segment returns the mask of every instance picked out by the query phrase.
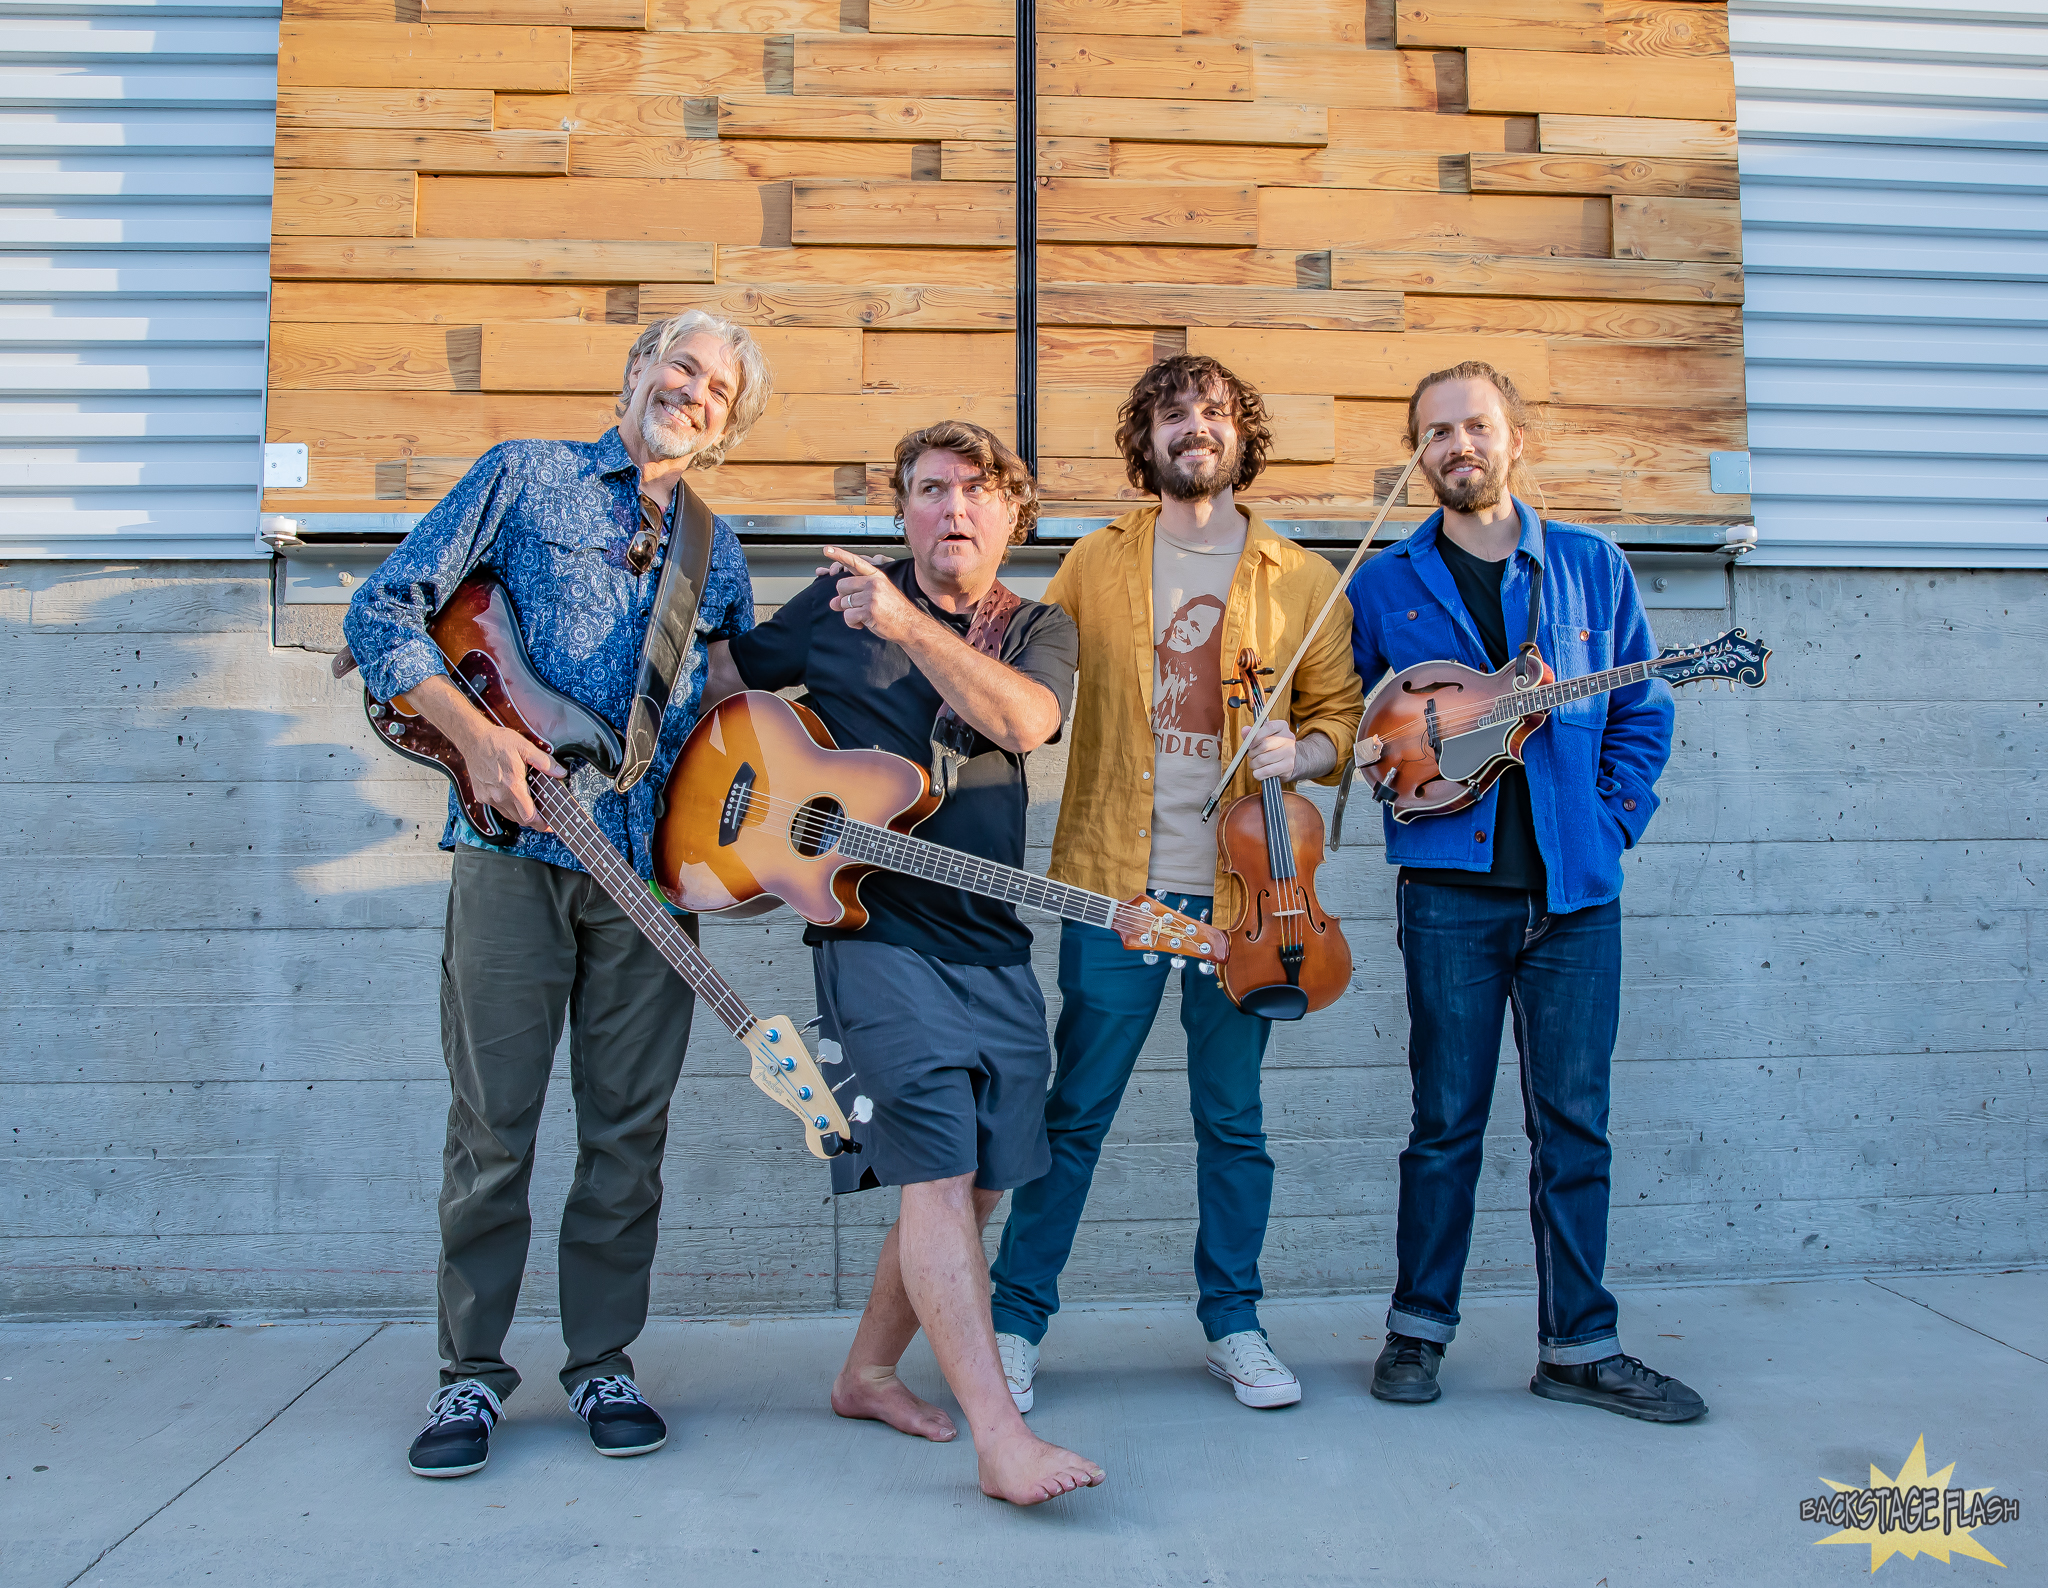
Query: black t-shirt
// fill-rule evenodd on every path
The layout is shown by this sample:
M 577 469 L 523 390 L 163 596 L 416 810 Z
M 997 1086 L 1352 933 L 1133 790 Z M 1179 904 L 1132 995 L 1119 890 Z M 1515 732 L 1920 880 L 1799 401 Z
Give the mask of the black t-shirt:
M 1402 874 L 1407 879 L 1449 885 L 1521 889 L 1544 894 L 1548 875 L 1535 836 L 1526 773 L 1515 764 L 1496 782 L 1497 800 L 1494 821 L 1494 859 L 1490 872 L 1404 867 Z M 1435 543 L 1481 638 L 1487 656 L 1495 669 L 1504 666 L 1523 636 L 1510 646 L 1500 589 L 1509 563 L 1481 560 L 1440 533 Z M 1518 631 L 1527 614 L 1517 613 Z
M 771 620 L 730 641 L 732 660 L 747 687 L 772 691 L 800 685 L 839 748 L 875 748 L 895 753 L 933 771 L 933 725 L 944 700 L 901 647 L 849 626 L 829 605 L 838 581 L 822 577 L 782 607 Z M 804 933 L 806 944 L 853 936 L 908 947 L 942 960 L 990 967 L 1027 964 L 1032 937 L 1010 904 L 906 875 L 877 870 L 859 885 L 870 923 L 859 932 L 813 926 Z M 977 734 L 943 804 L 914 830 L 917 837 L 1011 866 L 1024 865 L 1027 795 L 1023 760 Z M 1027 601 L 1011 617 L 1000 651 L 1000 660 L 1053 692 L 1064 719 L 1071 706 L 1078 656 L 1078 632 L 1072 619 L 1057 606 Z M 923 595 L 910 558 L 892 563 L 885 572 L 921 610 L 965 637 L 972 615 L 948 613 Z

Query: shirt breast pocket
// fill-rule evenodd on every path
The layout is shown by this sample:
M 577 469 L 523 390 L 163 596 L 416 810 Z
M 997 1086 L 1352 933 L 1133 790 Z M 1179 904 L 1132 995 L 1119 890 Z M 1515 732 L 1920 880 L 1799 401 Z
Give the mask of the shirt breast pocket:
M 1549 659 L 1559 682 L 1605 670 L 1613 664 L 1613 631 L 1566 623 L 1554 623 L 1549 626 Z M 1553 715 L 1563 722 L 1596 729 L 1604 727 L 1608 703 L 1606 694 L 1596 694 L 1569 702 L 1555 709 Z
M 611 537 L 603 532 L 570 527 L 551 527 L 539 535 L 539 572 L 553 584 L 556 597 L 561 603 L 586 613 L 610 613 L 614 610 L 620 574 L 611 564 Z
M 1448 614 L 1437 604 L 1425 603 L 1413 608 L 1399 608 L 1382 613 L 1379 620 L 1381 649 L 1395 671 L 1424 662 L 1457 657 L 1455 634 Z

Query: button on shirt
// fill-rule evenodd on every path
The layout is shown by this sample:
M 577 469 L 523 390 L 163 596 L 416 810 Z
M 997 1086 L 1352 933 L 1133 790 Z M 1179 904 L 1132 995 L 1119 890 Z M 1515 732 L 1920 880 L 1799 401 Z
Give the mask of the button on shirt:
M 640 523 L 638 472 L 614 427 L 594 443 L 522 439 L 493 446 L 356 592 L 343 630 L 371 695 L 384 702 L 449 669 L 425 630 L 432 617 L 470 574 L 486 568 L 504 584 L 518 615 L 531 662 L 544 680 L 623 731 L 666 552 L 642 575 L 627 567 L 626 550 Z M 598 826 L 644 878 L 651 876 L 650 842 L 659 792 L 697 715 L 705 677 L 705 640 L 736 637 L 754 627 L 752 591 L 744 556 L 729 526 L 719 519 L 696 623 L 697 637 L 675 682 L 648 774 L 625 796 L 606 786 L 590 807 Z M 509 852 L 569 869 L 583 869 L 556 836 L 523 828 Z M 462 820 L 452 795 L 441 847 L 479 840 Z

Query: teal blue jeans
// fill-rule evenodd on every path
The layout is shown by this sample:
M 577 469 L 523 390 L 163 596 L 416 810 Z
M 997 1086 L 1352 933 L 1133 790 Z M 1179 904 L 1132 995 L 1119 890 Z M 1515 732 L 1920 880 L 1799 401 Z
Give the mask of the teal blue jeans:
M 1064 1004 L 1055 1031 L 1056 1072 L 1045 1112 L 1052 1164 L 1045 1176 L 1016 1189 L 992 1277 L 995 1328 L 1038 1343 L 1059 1306 L 1058 1280 L 1069 1258 L 1101 1150 L 1156 1015 L 1171 967 L 1125 949 L 1111 930 L 1069 922 L 1062 931 L 1058 981 Z M 1199 1220 L 1194 1256 L 1199 1318 L 1210 1341 L 1259 1326 L 1256 1306 L 1262 1295 L 1258 1264 L 1270 1211 L 1274 1166 L 1265 1149 L 1259 1075 L 1271 1023 L 1238 1011 L 1213 975 L 1202 975 L 1191 960 L 1180 973 L 1196 1156 Z M 1168 906 L 1199 916 L 1211 908 L 1209 897 L 1161 894 Z

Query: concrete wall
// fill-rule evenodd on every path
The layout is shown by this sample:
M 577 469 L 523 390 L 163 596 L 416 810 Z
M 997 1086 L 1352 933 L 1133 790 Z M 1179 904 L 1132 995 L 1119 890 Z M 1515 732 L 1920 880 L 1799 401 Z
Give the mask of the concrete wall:
M 5 1310 L 50 1315 L 257 1309 L 429 1313 L 445 1083 L 437 1049 L 436 980 L 446 866 L 437 850 L 442 786 L 370 744 L 354 690 L 330 679 L 325 656 L 271 647 L 268 575 L 245 564 L 0 566 L 6 877 L 0 1093 L 5 1098 Z M 1683 696 L 1664 811 L 1628 864 L 1627 983 L 1613 1115 L 1617 1149 L 1611 1271 L 1618 1280 L 2038 1262 L 2048 1143 L 2039 945 L 2048 917 L 2048 840 L 2040 828 L 2048 706 L 2033 693 L 2048 642 L 2048 576 L 1737 569 L 1726 610 L 1657 613 L 1667 643 L 1742 623 L 1776 650 L 1763 692 Z M 1354 811 L 1357 840 L 1324 869 L 1322 897 L 1345 917 L 1358 966 L 1352 994 L 1329 1012 L 1275 1034 L 1265 1093 L 1279 1183 L 1264 1272 L 1274 1293 L 1379 1292 L 1390 1282 L 1396 1156 L 1407 1130 L 1404 1012 L 1378 833 Z M 890 1209 L 886 1192 L 835 1201 L 783 1115 L 755 1093 L 723 1031 L 706 1021 L 677 1099 L 656 1307 L 664 1313 L 799 1311 L 859 1302 Z M 1191 1295 L 1192 1152 L 1171 1002 L 1112 1139 L 1069 1279 L 1070 1298 Z M 1525 1160 L 1511 1071 L 1503 1074 L 1474 1251 L 1475 1284 L 1529 1285 Z M 706 926 L 705 946 L 758 1008 L 810 1015 L 808 959 L 786 919 Z M 553 1306 L 551 1238 L 573 1151 L 566 1075 L 559 1076 L 544 1140 L 530 1306 Z M 1034 840 L 1048 843 L 1062 767 L 1052 753 L 1034 763 Z M 1053 929 L 1044 930 L 1039 966 L 1050 993 Z

